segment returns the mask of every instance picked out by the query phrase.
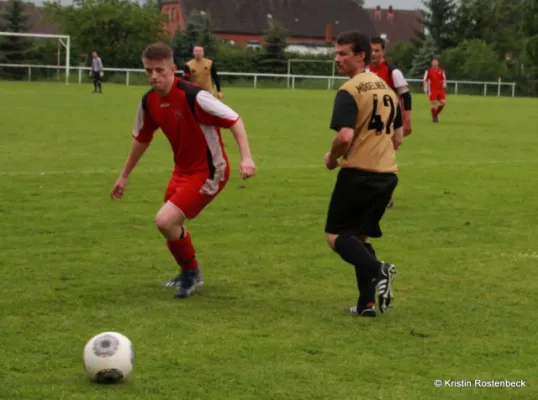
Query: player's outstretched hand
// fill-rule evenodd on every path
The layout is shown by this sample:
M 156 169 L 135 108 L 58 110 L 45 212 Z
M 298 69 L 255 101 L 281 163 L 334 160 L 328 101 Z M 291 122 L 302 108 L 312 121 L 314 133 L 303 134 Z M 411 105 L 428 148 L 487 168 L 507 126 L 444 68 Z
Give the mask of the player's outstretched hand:
M 332 162 L 331 161 L 330 156 L 331 152 L 327 152 L 325 156 L 324 157 L 324 162 L 326 166 L 329 170 L 332 170 L 338 167 L 339 165 L 338 161 Z
M 249 178 L 255 175 L 256 171 L 256 167 L 252 158 L 246 158 L 240 162 L 240 174 L 242 179 L 244 180 Z
M 402 113 L 404 137 L 410 135 L 412 132 L 411 115 L 411 111 L 409 110 L 404 110 Z
M 127 183 L 127 178 L 121 177 L 114 183 L 114 184 L 110 192 L 111 199 L 118 198 L 116 199 L 120 199 L 122 198 L 124 193 L 124 189 Z

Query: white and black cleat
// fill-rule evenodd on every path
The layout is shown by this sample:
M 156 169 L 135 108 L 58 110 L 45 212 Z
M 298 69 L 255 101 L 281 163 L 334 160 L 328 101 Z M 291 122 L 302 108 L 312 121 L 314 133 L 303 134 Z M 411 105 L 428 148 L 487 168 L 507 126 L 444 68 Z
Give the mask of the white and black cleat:
M 357 306 L 357 305 L 346 308 L 345 311 L 346 311 L 354 315 L 365 317 L 376 317 L 377 315 L 374 303 L 368 303 L 367 305 L 363 306 Z
M 395 266 L 391 264 L 385 263 L 381 263 L 380 273 L 374 280 L 378 293 L 378 299 L 379 309 L 381 313 L 384 313 L 391 304 L 393 299 L 392 284 L 395 278 L 396 272 Z

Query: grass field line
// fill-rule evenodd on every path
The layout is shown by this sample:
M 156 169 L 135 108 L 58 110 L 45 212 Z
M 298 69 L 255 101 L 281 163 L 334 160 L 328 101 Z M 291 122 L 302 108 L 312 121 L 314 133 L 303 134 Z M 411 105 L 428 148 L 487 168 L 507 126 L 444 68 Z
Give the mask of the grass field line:
M 538 164 L 538 159 L 532 160 L 487 160 L 453 161 L 420 161 L 402 162 L 398 163 L 400 167 L 406 168 L 411 167 L 459 166 L 488 165 L 523 165 Z M 74 169 L 43 171 L 0 171 L 0 176 L 30 176 L 63 175 L 72 175 L 79 174 L 83 175 L 104 174 L 119 173 L 121 169 L 101 168 L 85 169 L 80 170 Z M 289 170 L 318 169 L 325 168 L 321 163 L 320 164 L 290 165 L 257 165 L 258 170 L 291 169 Z M 136 170 L 136 173 L 158 173 L 171 172 L 172 168 L 159 167 L 153 168 L 147 168 L 141 167 Z

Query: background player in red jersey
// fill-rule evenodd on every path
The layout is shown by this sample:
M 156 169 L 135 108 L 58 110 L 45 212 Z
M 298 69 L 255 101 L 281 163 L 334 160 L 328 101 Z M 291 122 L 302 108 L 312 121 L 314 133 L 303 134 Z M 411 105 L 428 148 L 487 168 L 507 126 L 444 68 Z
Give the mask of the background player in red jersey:
M 163 131 L 170 143 L 174 154 L 174 169 L 164 197 L 164 204 L 156 215 L 156 225 L 167 241 L 167 246 L 180 267 L 180 272 L 178 276 L 164 283 L 165 286 L 176 286 L 176 296 L 182 298 L 190 296 L 198 285 L 203 282 L 190 235 L 184 226 L 186 220 L 195 218 L 218 194 L 225 186 L 229 178 L 230 168 L 219 128 L 230 128 L 239 148 L 241 159 L 239 168 L 241 177 L 246 179 L 255 175 L 255 165 L 251 156 L 247 135 L 242 121 L 237 113 L 214 97 L 207 91 L 175 77 L 175 68 L 172 49 L 167 45 L 160 42 L 148 46 L 143 52 L 142 59 L 148 80 L 152 87 L 143 97 L 138 109 L 134 126 L 132 147 L 119 177 L 112 187 L 110 194 L 112 198 L 122 198 L 130 174 L 150 144 L 155 131 L 159 128 Z
M 438 116 L 446 105 L 446 95 L 445 91 L 446 85 L 446 76 L 444 70 L 439 65 L 438 59 L 434 57 L 432 61 L 432 67 L 425 72 L 424 79 L 424 92 L 429 95 L 429 99 L 432 106 L 431 111 L 433 122 L 438 123 Z
M 381 78 L 398 94 L 403 111 L 402 116 L 403 117 L 404 137 L 412 133 L 411 119 L 412 100 L 407 81 L 405 79 L 401 71 L 392 65 L 386 62 L 385 58 L 385 41 L 380 37 L 371 38 L 371 62 L 368 68 L 370 71 L 375 73 Z
M 380 37 L 375 37 L 370 40 L 371 48 L 371 59 L 368 70 L 376 74 L 388 84 L 391 88 L 399 97 L 402 110 L 403 126 L 404 136 L 409 136 L 412 132 L 411 119 L 412 99 L 408 84 L 401 71 L 385 61 L 385 41 Z M 395 205 L 392 197 L 387 205 L 390 209 Z

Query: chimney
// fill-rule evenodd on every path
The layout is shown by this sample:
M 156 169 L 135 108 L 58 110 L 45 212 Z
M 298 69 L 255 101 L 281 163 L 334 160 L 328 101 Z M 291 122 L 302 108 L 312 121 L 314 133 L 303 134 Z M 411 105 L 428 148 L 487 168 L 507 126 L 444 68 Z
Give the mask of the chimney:
M 326 24 L 325 35 L 325 42 L 328 44 L 332 44 L 333 42 L 333 29 L 332 24 Z
M 395 15 L 392 5 L 390 5 L 388 9 L 387 16 L 387 20 L 392 23 L 393 20 Z
M 377 5 L 374 11 L 374 15 L 375 19 L 380 20 L 381 20 L 382 14 L 381 6 Z

